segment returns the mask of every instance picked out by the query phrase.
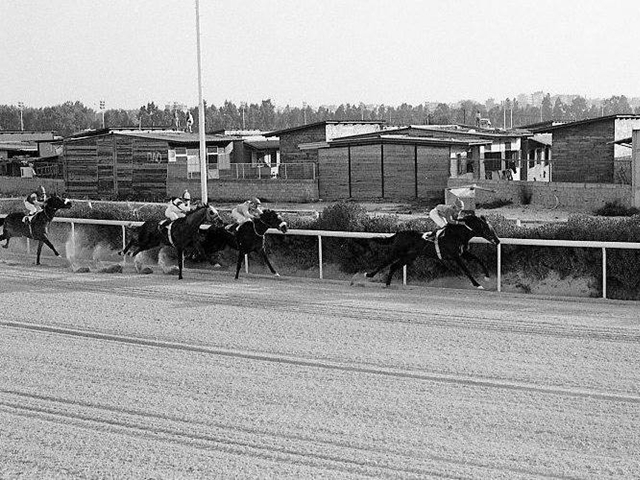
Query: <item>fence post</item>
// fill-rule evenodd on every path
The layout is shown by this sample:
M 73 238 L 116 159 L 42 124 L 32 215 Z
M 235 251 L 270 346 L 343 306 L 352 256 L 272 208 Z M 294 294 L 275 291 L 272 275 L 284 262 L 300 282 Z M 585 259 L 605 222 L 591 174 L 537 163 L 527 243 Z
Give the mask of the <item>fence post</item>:
M 249 272 L 249 258 L 248 254 L 245 254 L 244 260 L 245 262 L 245 273 L 248 274 Z
M 72 258 L 76 258 L 76 244 L 75 227 L 75 223 L 71 221 L 71 242 L 72 254 Z M 69 255 L 66 256 L 69 257 Z
M 318 234 L 318 248 L 319 268 L 319 278 L 323 280 L 323 266 L 322 245 L 322 236 Z
M 603 298 L 607 299 L 607 267 L 606 263 L 607 261 L 606 248 L 602 246 L 602 274 L 603 278 L 602 283 L 602 294 Z
M 403 285 L 406 286 L 407 284 L 407 265 L 403 265 Z
M 502 244 L 500 242 L 497 246 L 497 271 L 496 275 L 497 279 L 497 291 L 501 293 L 501 260 L 502 262 L 501 248 Z

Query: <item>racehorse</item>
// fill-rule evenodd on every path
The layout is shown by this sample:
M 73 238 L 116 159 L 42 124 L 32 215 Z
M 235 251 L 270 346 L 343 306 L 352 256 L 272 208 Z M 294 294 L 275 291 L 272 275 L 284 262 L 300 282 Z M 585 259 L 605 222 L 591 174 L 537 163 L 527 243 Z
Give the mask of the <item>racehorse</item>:
M 15 237 L 27 237 L 38 241 L 36 261 L 36 265 L 40 265 L 40 259 L 43 244 L 46 244 L 53 252 L 57 256 L 61 256 L 47 237 L 49 225 L 58 210 L 71 208 L 71 202 L 67 199 L 63 199 L 54 194 L 45 200 L 41 211 L 37 212 L 29 221 L 24 222 L 25 213 L 19 212 L 13 212 L 7 215 L 4 219 L 0 219 L 0 225 L 4 225 L 3 232 L 0 236 L 0 241 L 7 239 L 4 248 L 8 248 L 10 238 Z
M 483 289 L 470 272 L 468 268 L 462 260 L 475 261 L 481 266 L 484 272 L 485 278 L 489 277 L 488 269 L 478 257 L 469 251 L 469 241 L 474 237 L 482 237 L 494 245 L 498 245 L 500 241 L 495 232 L 484 216 L 479 217 L 473 214 L 469 214 L 459 219 L 463 224 L 449 224 L 442 229 L 434 233 L 430 232 L 424 233 L 412 230 L 398 232 L 391 237 L 373 238 L 374 242 L 387 245 L 391 247 L 384 262 L 371 271 L 364 274 L 366 278 L 372 278 L 382 269 L 389 266 L 389 270 L 386 280 L 386 286 L 390 285 L 394 273 L 403 266 L 410 264 L 419 256 L 424 256 L 442 261 L 445 265 L 450 261 L 456 264 L 465 274 L 476 288 Z
M 235 279 L 239 279 L 239 272 L 245 255 L 255 251 L 259 252 L 272 274 L 279 276 L 279 275 L 270 262 L 265 249 L 265 233 L 270 228 L 276 228 L 285 234 L 288 228 L 286 223 L 278 213 L 270 209 L 266 209 L 256 218 L 250 221 L 247 221 L 238 226 L 235 233 L 229 232 L 225 227 L 209 228 L 204 237 L 202 244 L 203 251 L 208 255 L 221 250 L 228 246 L 238 251 Z
M 133 237 L 119 254 L 124 256 L 131 250 L 130 256 L 134 256 L 143 251 L 163 245 L 173 246 L 177 250 L 179 269 L 179 279 L 183 279 L 184 251 L 192 247 L 201 248 L 196 240 L 200 226 L 204 223 L 212 223 L 220 218 L 218 211 L 211 205 L 202 205 L 187 213 L 185 217 L 179 218 L 170 223 L 169 228 L 155 220 L 148 220 L 134 231 Z

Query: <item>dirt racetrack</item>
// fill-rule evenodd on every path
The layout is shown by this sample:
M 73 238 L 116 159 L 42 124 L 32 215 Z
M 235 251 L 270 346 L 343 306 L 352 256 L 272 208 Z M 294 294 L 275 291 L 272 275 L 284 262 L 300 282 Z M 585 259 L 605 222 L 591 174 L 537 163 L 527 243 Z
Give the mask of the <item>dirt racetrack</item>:
M 575 478 L 640 478 L 640 322 L 637 303 L 585 299 L 575 300 L 493 292 L 415 287 L 382 288 L 378 283 L 350 288 L 346 282 L 246 276 L 235 282 L 230 272 L 186 272 L 183 282 L 170 275 L 72 273 L 49 259 L 39 268 L 25 261 L 0 261 L 0 478 L 463 478 L 484 479 Z

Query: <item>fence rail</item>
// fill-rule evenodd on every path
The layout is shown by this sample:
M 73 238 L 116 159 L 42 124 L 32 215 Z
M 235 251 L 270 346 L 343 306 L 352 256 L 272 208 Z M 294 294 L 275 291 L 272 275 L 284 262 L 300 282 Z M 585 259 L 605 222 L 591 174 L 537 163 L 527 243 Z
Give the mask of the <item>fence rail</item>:
M 640 243 L 623 242 L 583 241 L 501 238 L 501 242 L 497 247 L 497 262 L 496 275 L 498 292 L 502 291 L 501 279 L 502 261 L 502 246 L 509 245 L 556 247 L 591 248 L 602 249 L 602 297 L 607 299 L 607 249 L 616 249 L 640 250 Z M 274 235 L 301 236 L 317 237 L 318 243 L 318 254 L 319 278 L 323 280 L 322 237 L 366 239 L 392 236 L 392 233 L 376 233 L 329 231 L 294 229 L 289 230 L 284 234 L 276 229 L 270 229 L 265 233 Z M 126 228 L 143 225 L 141 221 L 126 221 L 55 217 L 54 222 L 70 224 L 71 228 L 72 239 L 75 238 L 75 224 L 89 225 L 118 226 L 122 229 L 122 243 L 124 248 L 126 244 Z M 489 244 L 486 240 L 474 237 L 470 242 Z M 407 284 L 407 273 L 406 266 L 403 270 L 403 284 Z M 245 271 L 249 270 L 248 258 L 245 258 Z M 208 229 L 209 225 L 203 225 L 201 229 Z M 0 217 L 6 217 L 6 214 L 0 214 Z

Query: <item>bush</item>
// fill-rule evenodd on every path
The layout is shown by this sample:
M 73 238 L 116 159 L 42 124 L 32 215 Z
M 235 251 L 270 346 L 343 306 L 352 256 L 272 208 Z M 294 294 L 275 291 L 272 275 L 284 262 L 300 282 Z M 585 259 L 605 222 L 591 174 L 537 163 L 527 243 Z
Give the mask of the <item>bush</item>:
M 640 210 L 635 207 L 629 207 L 622 205 L 619 200 L 614 200 L 614 201 L 605 203 L 604 206 L 594 211 L 594 215 L 599 216 L 631 216 L 635 215 L 640 214 Z
M 481 209 L 493 209 L 498 208 L 509 205 L 511 205 L 514 203 L 510 200 L 502 199 L 496 199 L 489 202 L 476 204 L 476 208 Z
M 519 192 L 519 196 L 520 202 L 523 205 L 527 205 L 531 204 L 533 193 L 529 187 L 525 185 L 521 185 Z

